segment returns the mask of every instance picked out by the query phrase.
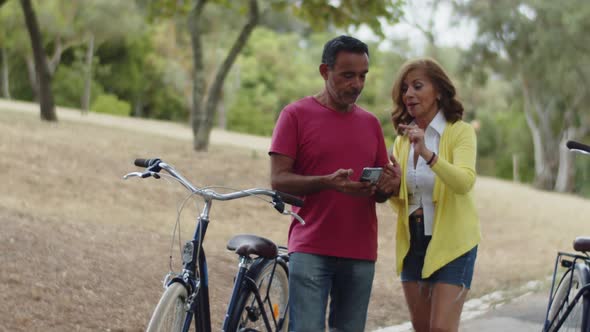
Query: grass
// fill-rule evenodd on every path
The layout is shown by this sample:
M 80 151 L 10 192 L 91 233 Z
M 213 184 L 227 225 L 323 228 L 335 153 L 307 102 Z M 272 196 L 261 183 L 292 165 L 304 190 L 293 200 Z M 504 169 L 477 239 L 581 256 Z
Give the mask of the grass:
M 168 268 L 172 229 L 175 221 L 177 206 L 185 196 L 183 189 L 175 184 L 151 179 L 122 181 L 121 176 L 136 169 L 132 165 L 133 158 L 158 156 L 172 164 L 198 185 L 216 185 L 234 188 L 269 187 L 269 161 L 265 154 L 242 148 L 213 145 L 208 153 L 194 153 L 189 142 L 130 130 L 73 122 L 43 123 L 34 115 L 0 111 L 0 167 L 3 171 L 0 201 L 0 331 L 143 331 L 162 290 L 161 281 Z M 526 186 L 480 176 L 475 188 L 484 239 L 480 246 L 470 297 L 478 297 L 494 291 L 514 289 L 531 280 L 543 280 L 550 273 L 556 250 L 569 250 L 574 236 L 590 235 L 590 228 L 583 216 L 590 215 L 590 201 L 573 196 L 538 191 Z M 236 233 L 255 233 L 285 244 L 289 222 L 259 199 L 244 199 L 239 201 L 214 203 L 205 246 L 210 270 L 213 324 L 215 328 L 220 327 L 237 262 L 235 254 L 225 251 L 225 243 Z M 399 281 L 394 271 L 395 217 L 389 206 L 384 204 L 378 206 L 379 228 L 379 254 L 367 330 L 405 321 L 408 317 Z M 192 235 L 194 217 L 199 208 L 193 203 L 181 216 L 183 238 Z

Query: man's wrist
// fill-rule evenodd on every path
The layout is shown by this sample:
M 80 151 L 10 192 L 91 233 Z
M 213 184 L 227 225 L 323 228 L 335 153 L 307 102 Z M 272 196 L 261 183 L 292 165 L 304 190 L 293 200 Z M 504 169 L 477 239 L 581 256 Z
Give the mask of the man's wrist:
M 388 193 L 380 191 L 378 188 L 375 192 L 375 200 L 378 202 L 383 202 L 388 199 L 392 196 L 394 192 L 393 191 Z

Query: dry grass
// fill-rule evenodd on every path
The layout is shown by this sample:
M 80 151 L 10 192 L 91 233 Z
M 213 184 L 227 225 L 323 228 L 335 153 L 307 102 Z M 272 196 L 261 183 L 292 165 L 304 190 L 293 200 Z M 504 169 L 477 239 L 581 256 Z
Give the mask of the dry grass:
M 197 184 L 226 186 L 235 188 L 268 187 L 269 160 L 265 155 L 250 150 L 214 145 L 208 153 L 194 153 L 188 141 L 151 137 L 147 134 L 63 121 L 57 124 L 41 123 L 36 116 L 0 111 L 0 168 L 4 170 L 0 200 L 0 331 L 143 331 L 162 290 L 160 280 L 167 271 L 170 235 L 176 214 L 176 207 L 185 194 L 181 187 L 161 181 L 122 181 L 120 176 L 134 169 L 131 163 L 135 157 L 159 156 L 173 164 Z M 537 191 L 525 186 L 480 177 L 476 189 L 484 239 L 480 248 L 471 298 L 493 291 L 514 288 L 529 280 L 542 279 L 549 274 L 556 249 L 568 249 L 574 236 L 590 233 L 589 222 L 580 217 L 590 215 L 590 202 L 577 197 Z M 233 234 L 254 232 L 285 244 L 289 221 L 257 199 L 245 199 L 239 201 L 214 203 L 206 244 L 209 263 L 214 327 L 220 327 L 236 264 L 235 255 L 225 250 L 225 243 Z M 407 320 L 407 313 L 397 277 L 394 272 L 394 216 L 388 205 L 379 205 L 380 233 L 379 259 L 370 309 L 368 330 Z M 182 216 L 183 236 L 191 235 L 196 206 L 191 206 Z

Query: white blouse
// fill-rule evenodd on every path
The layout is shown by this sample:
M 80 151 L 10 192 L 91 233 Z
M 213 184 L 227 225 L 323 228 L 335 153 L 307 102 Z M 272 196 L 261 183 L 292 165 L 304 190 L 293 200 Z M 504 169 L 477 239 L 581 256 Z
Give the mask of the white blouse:
M 409 215 L 421 207 L 424 213 L 424 223 L 425 235 L 431 236 L 433 230 L 434 212 L 435 208 L 433 200 L 433 192 L 435 175 L 427 164 L 427 160 L 425 160 L 419 155 L 417 165 L 414 164 L 414 147 L 411 143 L 408 159 L 406 177 L 407 181 L 409 205 Z M 446 121 L 442 112 L 439 110 L 437 114 L 433 119 L 426 129 L 424 138 L 426 147 L 438 155 L 440 139 L 446 126 Z

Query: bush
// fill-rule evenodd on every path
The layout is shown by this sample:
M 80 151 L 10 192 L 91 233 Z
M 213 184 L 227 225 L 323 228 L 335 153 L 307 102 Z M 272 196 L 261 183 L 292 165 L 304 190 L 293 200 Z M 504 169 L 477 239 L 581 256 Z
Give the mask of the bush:
M 75 62 L 74 64 L 70 65 L 63 63 L 58 67 L 52 82 L 52 90 L 54 94 L 54 98 L 57 105 L 75 108 L 81 108 L 81 101 L 84 90 L 85 82 L 83 71 L 80 62 Z M 97 97 L 105 93 L 103 85 L 94 79 L 92 79 L 91 86 L 91 98 L 90 103 L 93 103 Z
M 115 95 L 109 94 L 102 94 L 96 98 L 91 107 L 91 111 L 95 112 L 123 116 L 130 116 L 131 107 L 129 103 L 119 99 Z

